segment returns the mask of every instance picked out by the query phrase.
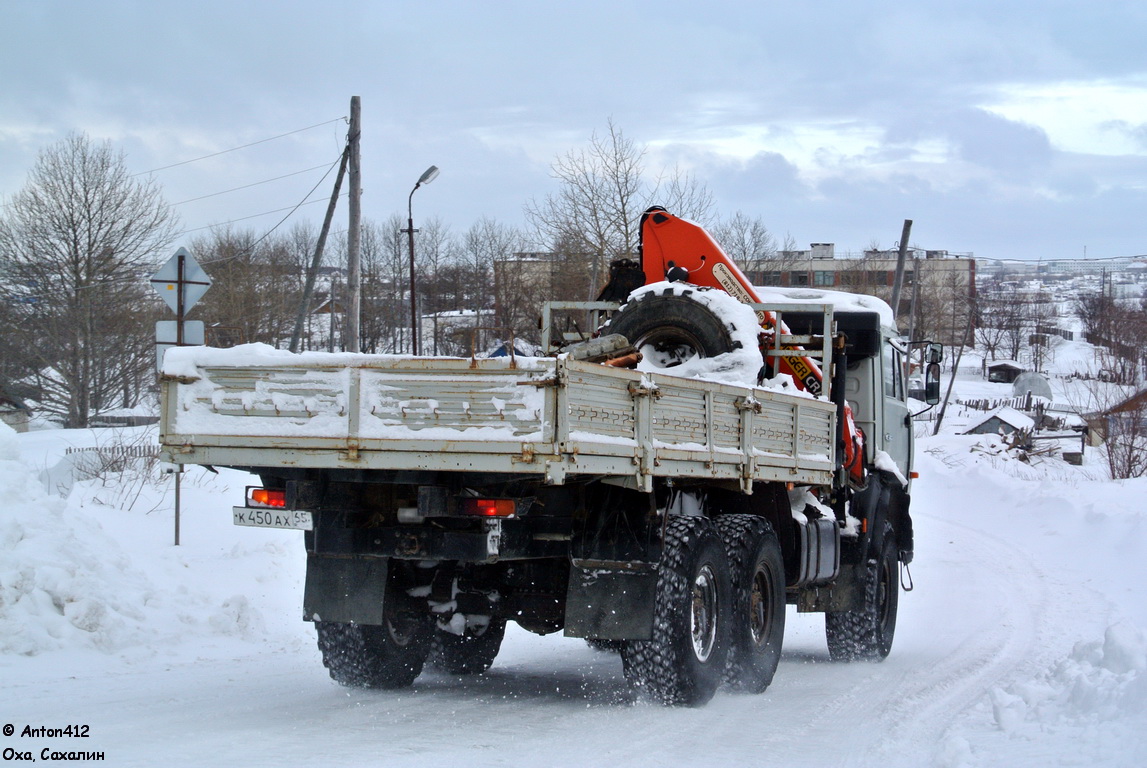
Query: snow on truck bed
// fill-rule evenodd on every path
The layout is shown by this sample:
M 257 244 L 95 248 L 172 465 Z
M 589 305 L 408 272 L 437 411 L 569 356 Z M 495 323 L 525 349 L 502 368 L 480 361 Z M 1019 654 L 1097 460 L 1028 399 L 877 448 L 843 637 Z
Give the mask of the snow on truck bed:
M 550 482 L 561 482 L 564 474 L 634 475 L 645 483 L 653 475 L 762 480 L 775 479 L 823 483 L 830 474 L 834 405 L 809 396 L 616 368 L 558 358 L 469 359 L 311 353 L 295 356 L 259 344 L 225 350 L 187 347 L 167 351 L 162 443 L 173 448 L 173 461 L 231 466 L 274 466 L 284 462 L 299 466 L 387 469 L 467 467 L 484 471 L 546 474 Z
M 164 376 L 180 381 L 177 407 L 169 411 L 167 427 L 173 433 L 192 434 L 293 437 L 346 437 L 351 434 L 365 439 L 418 439 L 512 441 L 540 439 L 544 396 L 540 388 L 518 383 L 535 372 L 540 379 L 547 369 L 535 358 L 504 358 L 485 359 L 472 371 L 469 360 L 319 352 L 295 354 L 259 343 L 224 349 L 189 347 L 169 350 L 165 357 Z

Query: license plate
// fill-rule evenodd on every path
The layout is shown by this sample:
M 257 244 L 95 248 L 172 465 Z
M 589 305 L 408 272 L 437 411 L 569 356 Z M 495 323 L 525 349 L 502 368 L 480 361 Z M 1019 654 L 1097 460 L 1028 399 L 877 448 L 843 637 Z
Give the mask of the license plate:
M 233 507 L 233 521 L 235 525 L 281 529 L 313 530 L 313 522 L 312 513 L 308 511 L 241 507 Z

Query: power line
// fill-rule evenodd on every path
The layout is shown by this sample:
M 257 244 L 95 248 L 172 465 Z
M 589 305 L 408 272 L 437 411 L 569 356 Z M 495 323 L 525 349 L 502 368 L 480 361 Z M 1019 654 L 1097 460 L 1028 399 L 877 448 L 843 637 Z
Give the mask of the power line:
M 231 152 L 243 149 L 323 126 L 346 119 L 346 115 L 313 125 L 291 131 L 236 147 L 195 158 L 133 174 L 132 177 L 153 173 L 214 157 Z
M 236 258 L 251 252 L 264 240 L 268 237 L 296 211 L 304 205 L 322 202 L 322 198 L 311 200 L 307 200 L 329 175 L 336 165 L 342 160 L 343 152 L 338 157 L 328 168 L 326 172 L 306 194 L 300 202 L 295 205 L 205 226 L 182 231 L 176 237 L 193 232 L 225 225 L 284 211 L 289 211 L 286 215 L 250 246 L 239 253 L 232 256 L 210 261 L 204 261 L 204 264 L 216 264 Z M 80 287 L 87 289 L 129 282 L 134 282 L 139 278 L 131 277 L 98 282 L 94 284 Z M 4 293 L 23 298 L 45 298 L 40 295 L 14 292 L 1 285 Z
M 307 200 L 329 175 L 336 165 L 341 161 L 343 153 L 341 153 L 329 167 L 326 172 L 306 194 L 300 202 L 295 205 L 238 218 L 224 222 L 207 225 L 200 227 L 182 231 L 177 236 L 225 225 L 284 211 L 289 210 L 288 214 L 258 240 L 255 246 L 269 235 L 288 218 L 296 210 L 303 205 L 322 201 L 320 200 Z
M 276 177 L 205 195 L 170 204 L 169 207 L 173 207 L 232 192 L 291 177 L 326 167 L 324 163 L 310 168 L 290 173 Z
M 324 198 L 320 198 L 313 200 L 305 200 L 301 203 L 295 205 L 267 211 L 222 222 L 215 223 L 181 231 L 175 236 L 179 236 L 199 231 L 221 227 L 226 225 L 285 211 L 293 211 L 302 206 L 322 202 Z M 339 197 L 345 197 L 344 194 Z
M 347 150 L 345 150 L 331 165 L 326 172 L 306 194 L 299 203 L 292 207 L 241 218 L 232 221 L 240 221 L 269 213 L 275 213 L 284 210 L 289 210 L 286 215 L 250 246 L 243 251 L 232 256 L 204 263 L 218 263 L 236 258 L 251 252 L 264 240 L 269 236 L 303 205 L 321 201 L 322 200 L 307 200 L 318 188 L 334 168 L 342 159 Z M 210 226 L 221 226 L 234 222 L 230 221 Z M 191 231 L 198 230 L 188 230 L 179 234 L 186 234 Z M 204 229 L 209 227 L 197 228 Z

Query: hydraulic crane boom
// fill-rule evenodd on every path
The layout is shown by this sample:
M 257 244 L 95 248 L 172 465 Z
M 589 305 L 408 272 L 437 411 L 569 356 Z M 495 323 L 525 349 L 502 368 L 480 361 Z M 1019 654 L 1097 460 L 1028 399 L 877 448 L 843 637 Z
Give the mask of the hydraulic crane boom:
M 667 280 L 682 280 L 698 285 L 720 289 L 747 305 L 761 301 L 749 280 L 713 239 L 704 228 L 690 221 L 677 217 L 660 207 L 652 207 L 643 214 L 641 222 L 641 261 L 646 284 Z M 822 394 L 824 373 L 816 360 L 806 356 L 786 357 L 773 357 L 774 371 L 790 374 L 799 387 L 815 395 Z M 853 479 L 861 481 L 864 475 L 862 456 L 863 434 L 855 422 L 850 408 L 845 401 L 842 429 L 845 447 L 844 463 Z M 757 318 L 765 334 L 771 337 L 777 325 L 777 318 L 768 311 L 757 310 Z M 778 332 L 788 334 L 788 330 L 782 322 Z M 800 346 L 782 346 L 783 349 L 800 350 Z M 764 353 L 770 345 L 766 340 L 762 347 Z

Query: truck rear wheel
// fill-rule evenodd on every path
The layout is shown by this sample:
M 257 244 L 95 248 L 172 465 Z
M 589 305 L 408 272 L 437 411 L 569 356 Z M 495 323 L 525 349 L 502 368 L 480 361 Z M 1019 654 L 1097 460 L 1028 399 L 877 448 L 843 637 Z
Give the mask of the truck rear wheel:
M 430 660 L 433 666 L 449 674 L 462 675 L 480 674 L 488 670 L 496 658 L 504 637 L 506 623 L 504 619 L 491 618 L 487 625 L 479 629 L 468 629 L 465 634 L 459 635 L 440 629 L 435 629 Z
M 667 287 L 663 293 L 645 293 L 625 304 L 611 319 L 608 326 L 608 332 L 624 335 L 643 354 L 646 361 L 658 368 L 672 368 L 694 358 L 714 357 L 740 348 L 740 343 L 734 340 L 726 323 L 705 305 L 691 298 L 690 292 L 679 294 Z
M 839 661 L 852 661 L 861 660 L 878 661 L 887 657 L 890 652 L 894 637 L 898 605 L 899 576 L 897 546 L 893 529 L 886 524 L 877 556 L 866 564 L 862 595 L 863 605 L 856 610 L 844 612 L 830 612 L 825 615 L 826 634 L 830 658 Z
M 731 584 L 727 556 L 711 521 L 705 518 L 672 516 L 666 526 L 663 554 L 659 566 L 652 639 L 627 642 L 621 651 L 626 677 L 638 688 L 664 705 L 701 706 L 711 699 L 723 678 L 728 654 L 729 622 L 731 606 Z
M 400 611 L 399 604 L 404 595 L 388 586 L 384 600 L 384 624 L 378 625 L 315 621 L 319 648 L 331 678 L 345 686 L 390 689 L 408 687 L 420 675 L 429 652 L 431 643 L 431 626 L 427 617 Z
M 719 516 L 716 521 L 729 561 L 733 585 L 731 622 L 732 637 L 725 679 L 732 689 L 755 694 L 763 692 L 771 683 L 780 659 L 784 633 L 786 603 L 783 557 L 777 536 L 767 520 L 743 513 Z

